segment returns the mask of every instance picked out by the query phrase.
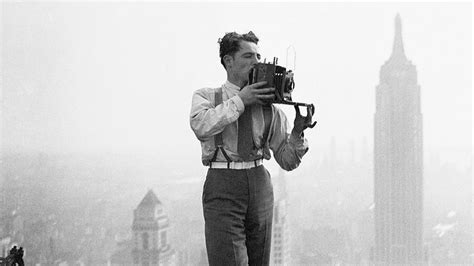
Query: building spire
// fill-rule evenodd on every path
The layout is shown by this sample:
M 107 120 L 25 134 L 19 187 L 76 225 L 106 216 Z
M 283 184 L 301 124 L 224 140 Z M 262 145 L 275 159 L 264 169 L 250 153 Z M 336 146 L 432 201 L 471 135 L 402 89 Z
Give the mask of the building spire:
M 401 58 L 406 59 L 405 52 L 404 54 L 404 49 L 402 35 L 402 28 L 400 14 L 399 16 L 398 12 L 395 18 L 395 33 L 393 47 L 392 53 L 391 57 L 397 58 Z

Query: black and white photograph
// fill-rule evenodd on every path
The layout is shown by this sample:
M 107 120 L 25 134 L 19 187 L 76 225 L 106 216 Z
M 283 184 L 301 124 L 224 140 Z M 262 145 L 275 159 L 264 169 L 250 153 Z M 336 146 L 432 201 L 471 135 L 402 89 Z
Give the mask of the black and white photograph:
M 471 1 L 450 2 L 281 2 L 183 1 L 22 1 L 0 0 L 0 140 L 0 266 L 27 265 L 41 266 L 136 265 L 146 266 L 231 265 L 474 265 L 474 236 L 472 112 L 472 5 Z

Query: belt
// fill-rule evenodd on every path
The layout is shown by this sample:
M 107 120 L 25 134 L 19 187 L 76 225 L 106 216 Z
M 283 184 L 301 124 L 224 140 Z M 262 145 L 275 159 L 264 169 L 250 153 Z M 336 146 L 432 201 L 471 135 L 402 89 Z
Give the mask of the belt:
M 259 166 L 263 164 L 263 159 L 258 159 L 254 161 L 244 162 L 210 162 L 209 168 L 212 169 L 250 169 Z

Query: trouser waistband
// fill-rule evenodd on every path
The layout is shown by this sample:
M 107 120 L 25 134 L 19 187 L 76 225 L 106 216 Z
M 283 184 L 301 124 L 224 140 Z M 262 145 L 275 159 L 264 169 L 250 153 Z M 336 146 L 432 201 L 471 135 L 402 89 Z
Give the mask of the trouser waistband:
M 239 162 L 210 162 L 209 167 L 211 169 L 250 169 L 256 167 L 257 167 L 263 164 L 263 159 L 256 159 L 258 160 L 251 161 L 245 162 L 247 161 Z

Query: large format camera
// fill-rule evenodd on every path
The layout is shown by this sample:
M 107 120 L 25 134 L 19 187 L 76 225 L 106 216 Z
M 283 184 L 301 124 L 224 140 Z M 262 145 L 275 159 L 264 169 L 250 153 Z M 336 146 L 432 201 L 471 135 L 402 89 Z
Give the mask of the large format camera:
M 295 86 L 294 77 L 293 79 L 294 74 L 291 70 L 287 71 L 284 67 L 278 65 L 278 58 L 274 58 L 272 63 L 260 63 L 256 64 L 249 74 L 249 84 L 252 84 L 263 81 L 266 81 L 267 83 L 265 87 L 271 87 L 275 88 L 275 98 L 269 104 L 275 103 L 280 104 L 285 104 L 297 106 L 304 106 L 311 107 L 314 111 L 314 105 L 305 103 L 293 102 L 292 99 L 291 94 Z

